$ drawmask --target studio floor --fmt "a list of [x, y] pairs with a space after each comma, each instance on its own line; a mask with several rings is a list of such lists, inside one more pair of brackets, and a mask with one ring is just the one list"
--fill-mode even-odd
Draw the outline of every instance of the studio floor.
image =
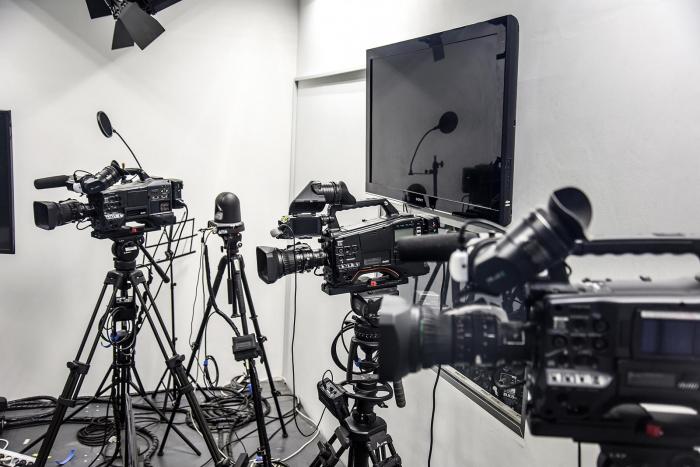
[[[304, 437], [295, 424], [291, 416], [292, 404], [291, 390], [282, 382], [276, 382], [278, 391], [283, 395], [279, 399], [288, 434], [288, 438], [283, 438], [274, 407], [270, 398], [271, 410], [266, 418], [267, 428], [273, 459], [283, 459], [293, 454], [305, 443], [310, 443], [285, 464], [291, 466], [308, 466], [317, 454], [318, 450], [317, 446], [320, 436], [309, 442], [310, 437]], [[213, 466], [202, 437], [193, 429], [186, 424], [184, 414], [177, 414], [176, 421], [183, 434], [202, 452], [201, 456], [196, 456], [180, 437], [171, 432], [163, 456], [153, 455], [150, 465], [156, 467]], [[100, 454], [101, 446], [91, 447], [81, 444], [77, 438], [77, 432], [86, 425], [68, 423], [63, 425], [52, 450], [51, 464], [60, 462], [68, 457], [71, 450], [75, 449], [74, 457], [64, 465], [84, 465], [89, 466], [108, 465], [114, 445], [109, 445], [105, 450], [106, 456]], [[46, 431], [47, 425], [43, 424], [34, 427], [10, 429], [0, 433], [0, 438], [5, 439], [9, 442], [8, 449], [17, 452]], [[236, 431], [236, 437], [231, 442], [234, 459], [244, 452], [252, 453], [256, 450], [258, 443], [255, 422], [241, 426]], [[166, 424], [152, 421], [156, 414], [144, 410], [136, 409], [137, 420], [136, 427], [145, 426], [162, 442]], [[100, 417], [105, 415], [106, 403], [93, 403], [88, 406], [80, 416], [87, 417]], [[300, 429], [306, 434], [314, 433], [314, 425], [299, 415], [297, 421]], [[269, 397], [270, 393], [268, 385], [263, 382], [263, 397]], [[143, 439], [139, 439], [139, 447], [144, 450], [148, 447]], [[20, 412], [12, 411], [11, 416], [26, 415], [27, 411]], [[34, 455], [39, 451], [37, 446], [30, 450], [29, 455]], [[156, 401], [162, 406], [163, 396], [158, 394]], [[138, 405], [140, 399], [134, 398], [134, 404]], [[112, 465], [117, 466], [122, 464], [117, 460]]]

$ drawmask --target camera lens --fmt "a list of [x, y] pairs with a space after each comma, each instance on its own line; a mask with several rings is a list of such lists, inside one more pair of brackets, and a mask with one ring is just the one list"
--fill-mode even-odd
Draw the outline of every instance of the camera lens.
[[564, 188], [554, 192], [550, 198], [547, 209], [537, 209], [500, 239], [480, 249], [476, 255], [471, 275], [481, 291], [499, 294], [527, 281], [540, 272], [558, 263], [568, 255], [577, 240], [585, 238], [584, 231], [590, 223], [592, 210], [589, 200], [583, 192], [575, 188]]
[[52, 202], [35, 201], [33, 205], [35, 225], [45, 230], [51, 230], [58, 226], [81, 220], [89, 215], [89, 206], [72, 199], [58, 203]]
[[451, 320], [445, 315], [440, 315], [439, 310], [430, 308], [411, 305], [398, 297], [388, 296], [384, 298], [379, 316], [380, 346], [380, 360], [379, 377], [385, 381], [393, 381], [402, 377], [409, 373], [441, 363], [451, 362], [454, 358]]
[[323, 195], [328, 204], [337, 205], [346, 205], [355, 204], [356, 200], [350, 193], [345, 183], [341, 181], [342, 182], [318, 183], [312, 187], [317, 194]]
[[259, 276], [264, 282], [269, 284], [273, 283], [283, 276], [296, 272], [305, 272], [323, 266], [327, 257], [326, 253], [321, 250], [313, 250], [308, 245], [302, 244], [288, 249], [281, 249], [270, 247], [261, 246], [256, 249], [258, 272]]
[[522, 358], [524, 350], [523, 329], [516, 323], [508, 323], [506, 314], [500, 308], [484, 304], [464, 306], [453, 310], [441, 313], [438, 309], [410, 305], [400, 297], [385, 297], [379, 317], [380, 345], [381, 353], [379, 375], [384, 381], [393, 381], [410, 373], [439, 364], [473, 364], [478, 361], [483, 365], [495, 364], [502, 357]]
[[84, 193], [88, 195], [95, 194], [103, 191], [115, 184], [120, 178], [122, 173], [117, 162], [112, 162], [112, 164], [104, 168], [94, 175], [87, 175], [80, 180], [81, 187]]

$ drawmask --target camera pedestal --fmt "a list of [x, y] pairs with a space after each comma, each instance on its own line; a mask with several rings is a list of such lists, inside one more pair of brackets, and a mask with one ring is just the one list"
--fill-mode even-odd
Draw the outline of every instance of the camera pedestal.
[[[24, 453], [43, 439], [35, 467], [45, 467], [61, 425], [79, 413], [89, 404], [105, 393], [111, 390], [122, 462], [125, 467], [136, 467], [138, 463], [138, 450], [136, 444], [136, 432], [130, 392], [135, 389], [164, 422], [166, 417], [147, 396], [135, 367], [132, 349], [139, 331], [148, 322], [179, 393], [187, 398], [192, 414], [216, 466], [230, 465], [230, 461], [221, 454], [207, 425], [206, 420], [182, 364], [184, 357], [176, 354], [168, 331], [142, 272], [136, 268], [136, 259], [142, 247], [143, 232], [136, 232], [130, 235], [121, 235], [112, 239], [114, 243], [112, 247], [115, 269], [107, 273], [103, 286], [74, 360], [68, 363], [70, 373], [63, 390], [57, 401], [57, 406], [46, 434], [24, 448]], [[102, 330], [108, 319], [112, 320], [112, 333], [109, 340], [113, 350], [113, 363], [102, 381], [96, 394], [66, 417], [67, 408], [75, 406], [81, 388], [102, 335]], [[101, 317], [86, 360], [81, 361], [107, 290], [110, 285], [113, 289], [105, 312]], [[177, 434], [200, 456], [199, 450], [173, 425]], [[112, 385], [104, 387], [110, 373], [112, 374]], [[132, 381], [133, 375], [137, 384]]]
[[[396, 288], [387, 288], [369, 292], [351, 294], [351, 304], [355, 322], [344, 326], [342, 332], [354, 328], [354, 333], [349, 346], [347, 363], [342, 365], [335, 351], [335, 346], [340, 335], [334, 340], [332, 354], [333, 359], [337, 366], [346, 371], [346, 379], [338, 384], [326, 378], [317, 384], [319, 399], [340, 423], [333, 436], [325, 443], [319, 442], [319, 453], [312, 463], [310, 467], [327, 467], [336, 465], [345, 451], [348, 451], [348, 467], [386, 467], [401, 466], [402, 462], [393, 445], [392, 437], [387, 433], [386, 421], [374, 413], [375, 406], [385, 407], [385, 402], [391, 399], [396, 393], [396, 404], [402, 408], [405, 404], [402, 384], [400, 380], [394, 382], [394, 388], [388, 383], [380, 382], [376, 371], [378, 367], [379, 334], [377, 326], [379, 309], [384, 296], [397, 294]], [[351, 412], [348, 404], [349, 398], [355, 401]], [[336, 451], [333, 445], [337, 440], [341, 447]], [[345, 386], [351, 386], [352, 390], [345, 389]], [[365, 355], [361, 358], [360, 351]]]

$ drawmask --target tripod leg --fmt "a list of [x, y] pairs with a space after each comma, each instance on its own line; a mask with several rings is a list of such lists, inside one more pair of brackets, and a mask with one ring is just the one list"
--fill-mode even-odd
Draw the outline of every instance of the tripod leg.
[[245, 271], [245, 265], [241, 259], [241, 276], [243, 286], [249, 309], [250, 316], [259, 345], [262, 362], [265, 368], [271, 392], [281, 427], [283, 438], [287, 438], [288, 436], [281, 409], [278, 397], [280, 395], [275, 386], [270, 367], [266, 354], [264, 346], [266, 338], [262, 335], [252, 299]]
[[[134, 372], [135, 377], [138, 381], [138, 385], [131, 384], [134, 389], [140, 394], [143, 399], [158, 415], [162, 421], [166, 421], [167, 419], [164, 413], [156, 406], [155, 402], [150, 400], [150, 399], [145, 392], [144, 389], [136, 372]], [[199, 457], [201, 455], [201, 451], [173, 424], [172, 429]]]
[[[108, 285], [118, 283], [122, 278], [115, 278], [111, 272], [108, 273], [102, 288], [77, 354], [75, 360], [67, 364], [70, 372], [61, 394], [57, 400], [57, 405], [37, 457], [36, 467], [45, 467], [47, 461], [68, 408], [74, 406], [81, 387], [88, 370], [100, 337], [98, 330], [90, 349], [87, 361], [83, 364], [80, 360], [92, 328], [94, 324]], [[108, 309], [113, 305], [118, 287], [114, 287], [109, 303]], [[101, 320], [101, 325], [108, 315], [106, 313]]]
[[[263, 454], [263, 463], [265, 467], [272, 467], [272, 456], [266, 429], [264, 412], [262, 407], [261, 392], [260, 384], [256, 368], [255, 359], [258, 355], [247, 358], [248, 366], [248, 372], [253, 399], [254, 410], [256, 418], [259, 443], [259, 447]], [[236, 299], [240, 313], [241, 324], [244, 334], [248, 336], [248, 330], [246, 313], [246, 304], [244, 294], [244, 288], [242, 282], [242, 260], [240, 256], [234, 256], [229, 259], [230, 267], [230, 276], [232, 280], [233, 293]]]
[[[189, 375], [191, 374], [191, 369], [199, 351], [204, 334], [211, 315], [210, 311], [206, 311], [194, 342], [191, 346], [192, 350], [185, 373]], [[174, 425], [173, 424], [176, 413], [180, 406], [182, 398], [182, 394], [178, 392], [169, 421], [160, 446], [158, 455], [162, 457], [169, 434], [170, 430]], [[209, 397], [202, 388], [201, 392], [207, 400]], [[223, 315], [224, 318], [229, 319], [227, 315]]]
[[[164, 340], [160, 335], [146, 304], [146, 296], [152, 305], [153, 313], [159, 316], [158, 308], [148, 288], [145, 284], [145, 279], [141, 271], [137, 269], [131, 276], [135, 294], [138, 298], [159, 347], [166, 361], [167, 366], [171, 372], [177, 388], [187, 399], [194, 419], [197, 424], [216, 466], [228, 465], [229, 461], [219, 450], [206, 422], [206, 418], [199, 404], [182, 362], [185, 357], [175, 354], [173, 346], [161, 317], [158, 321], [162, 324], [160, 331], [164, 334]], [[144, 293], [139, 290], [138, 285], [143, 285]], [[163, 340], [167, 342], [170, 348], [166, 349]], [[168, 349], [174, 355], [169, 358]]]
[[[113, 369], [112, 366], [105, 374], [95, 394], [95, 395], [79, 406], [76, 409], [63, 419], [62, 424], [70, 420], [85, 409], [89, 405], [99, 398], [106, 391], [111, 389], [111, 385], [105, 388], [104, 385]], [[22, 449], [21, 453], [27, 453], [33, 447], [46, 438], [46, 433], [36, 438]]]
[[[338, 427], [334, 433], [327, 442], [318, 441], [319, 454], [314, 459], [310, 465], [310, 467], [331, 467], [337, 465], [346, 449], [350, 446], [347, 431], [342, 427]], [[334, 450], [333, 443], [337, 440], [340, 442], [341, 446], [337, 451]], [[349, 463], [347, 467], [351, 467]]]
[[[213, 285], [210, 290], [210, 296], [199, 328], [197, 332], [195, 340], [191, 344], [191, 352], [186, 369], [186, 373], [190, 375], [196, 358], [200, 348], [209, 320], [213, 315], [212, 310], [224, 320], [232, 329], [235, 335], [239, 335], [238, 330], [231, 318], [213, 306], [213, 301], [219, 290], [228, 262], [226, 256], [223, 256], [219, 262], [216, 276]], [[170, 429], [173, 423], [176, 413], [175, 411], [180, 407], [182, 394], [178, 394], [171, 414], [169, 423], [164, 434], [158, 453], [159, 457], [163, 455], [165, 446], [169, 436]], [[195, 383], [207, 401], [209, 397], [203, 389], [195, 381]], [[207, 262], [207, 272], [208, 270], [208, 260]]]
[[137, 440], [132, 402], [128, 386], [124, 385], [121, 389], [123, 393], [121, 396], [124, 409], [124, 425], [122, 429], [121, 443], [122, 447], [121, 454], [124, 467], [138, 467], [139, 463], [138, 458], [138, 453]]

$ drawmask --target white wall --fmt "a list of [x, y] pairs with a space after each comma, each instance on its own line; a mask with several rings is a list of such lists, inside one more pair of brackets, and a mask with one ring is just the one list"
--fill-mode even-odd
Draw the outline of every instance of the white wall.
[[[695, 114], [700, 100], [700, 62], [694, 60], [700, 43], [700, 4], [694, 1], [566, 1], [364, 0], [345, 2], [337, 0], [301, 0], [298, 76], [320, 75], [365, 67], [365, 49], [513, 13], [520, 22], [520, 51], [514, 187], [514, 220], [520, 219], [533, 207], [544, 203], [551, 190], [570, 183], [587, 191], [595, 207], [591, 236], [642, 234], [661, 231], [700, 232], [700, 222], [696, 215], [700, 192], [695, 181], [700, 169], [700, 124]], [[343, 80], [322, 79], [302, 82], [298, 90], [294, 188], [298, 190], [309, 180], [345, 180], [355, 194], [361, 194], [364, 183], [365, 82], [352, 73]], [[515, 436], [444, 381], [439, 385], [434, 465], [532, 465], [575, 466], [576, 447], [571, 441]], [[315, 419], [323, 408], [317, 400], [315, 384], [325, 369], [333, 367], [328, 350], [348, 306], [348, 296], [328, 297], [320, 292], [320, 279], [308, 275], [299, 277], [296, 347], [297, 389], [303, 403]], [[405, 379], [408, 408], [381, 410], [406, 465], [424, 465], [427, 458], [430, 399], [434, 373], [426, 372]], [[695, 258], [628, 258], [612, 260], [608, 258], [575, 262], [576, 276], [608, 277], [649, 274], [655, 277], [695, 273], [698, 267]], [[597, 450], [588, 446], [584, 451], [584, 465], [593, 465]], [[321, 426], [328, 436], [338, 423], [327, 417]], [[290, 358], [285, 359], [285, 376], [291, 380]]]
[[[14, 166], [17, 254], [0, 256], [0, 394], [11, 398], [43, 393], [58, 395], [67, 374], [64, 362], [73, 358], [106, 271], [112, 267], [109, 241], [94, 239], [68, 225], [47, 233], [33, 226], [31, 202], [38, 199], [59, 200], [72, 195], [64, 190], [36, 191], [31, 184], [34, 178], [82, 169], [96, 171], [114, 159], [134, 165], [118, 140], [104, 140], [95, 123], [95, 111], [104, 109], [152, 174], [184, 179], [184, 197], [200, 228], [213, 216], [213, 199], [220, 191], [233, 191], [240, 196], [245, 227], [243, 253], [248, 260], [253, 291], [264, 332], [268, 335], [273, 374], [282, 374], [282, 292], [265, 289], [255, 273], [254, 250], [258, 238], [266, 236], [271, 219], [279, 214], [274, 204], [286, 202], [288, 194], [289, 142], [291, 138], [292, 93], [296, 62], [298, 3], [294, 0], [186, 0], [157, 15], [167, 31], [145, 50], [110, 51], [113, 22], [109, 19], [90, 21], [83, 0], [0, 0], [0, 108], [12, 110], [14, 130]], [[177, 320], [180, 352], [186, 352], [198, 262], [195, 254], [177, 263]], [[219, 325], [211, 328], [208, 350], [217, 356], [226, 378], [243, 371], [230, 354], [230, 333]], [[139, 339], [139, 368], [152, 388], [163, 369], [162, 359], [149, 335]], [[86, 390], [90, 390], [105, 370], [110, 351], [100, 351]], [[211, 240], [212, 262], [219, 260], [218, 238]], [[170, 306], [166, 290], [158, 302], [165, 311]], [[195, 325], [202, 312], [198, 304]]]

